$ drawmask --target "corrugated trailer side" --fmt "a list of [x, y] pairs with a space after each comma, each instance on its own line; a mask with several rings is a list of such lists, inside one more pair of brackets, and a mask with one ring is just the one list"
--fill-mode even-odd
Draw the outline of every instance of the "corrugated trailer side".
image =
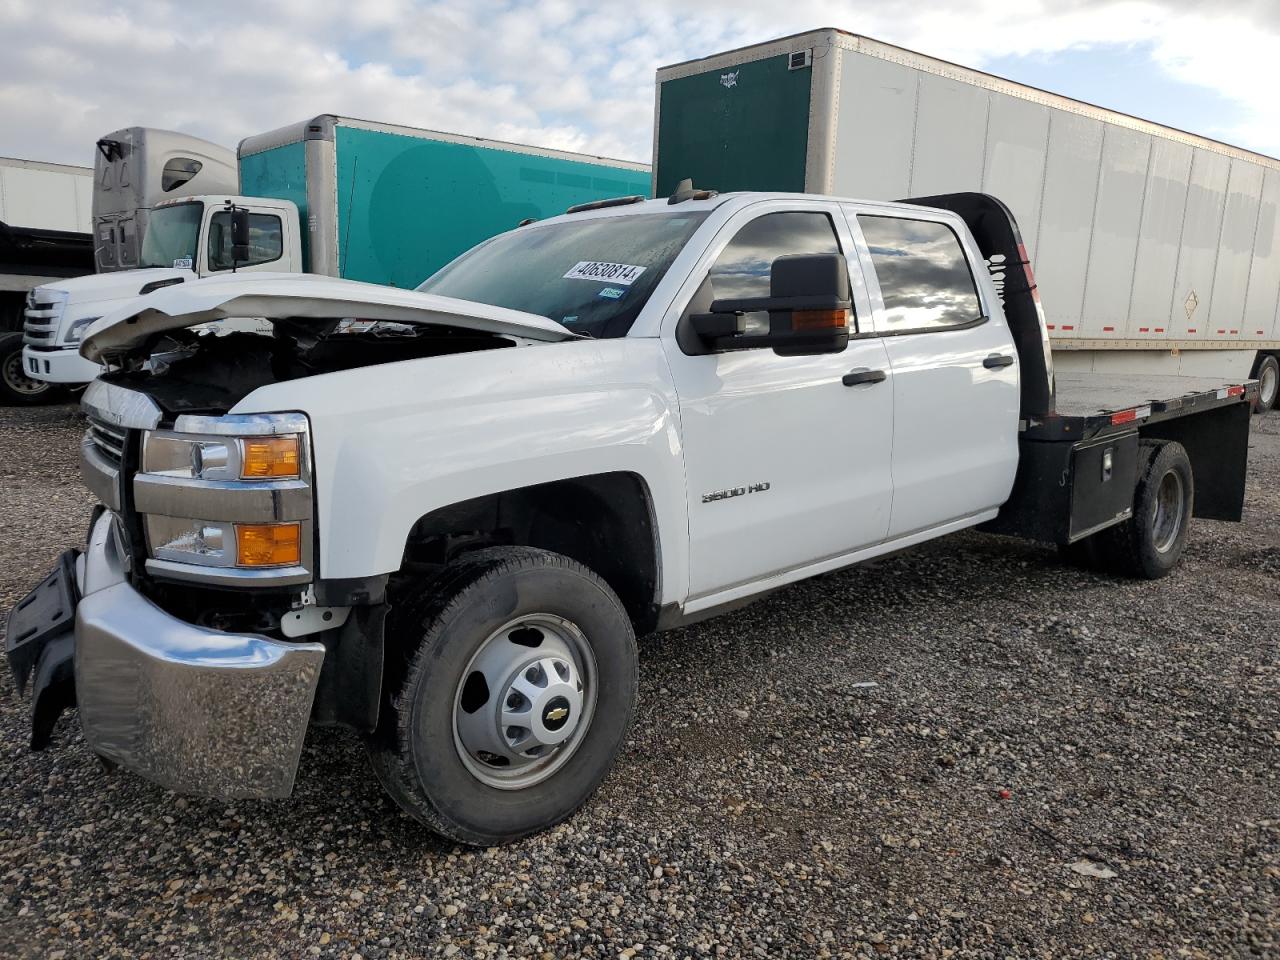
[[[879, 200], [973, 191], [996, 195], [1014, 211], [1035, 269], [1060, 368], [1248, 376], [1257, 351], [1280, 350], [1280, 161], [1245, 150], [838, 30], [825, 29], [659, 69], [656, 95], [655, 188], [685, 176], [710, 189], [723, 185], [700, 175], [698, 153], [679, 143], [681, 130], [699, 130], [699, 150], [717, 159], [703, 167], [709, 174], [728, 172], [726, 189], [795, 189], [754, 174], [766, 167], [748, 145], [786, 163], [805, 157], [805, 191]], [[781, 83], [798, 86], [800, 72], [808, 72], [809, 116], [802, 138], [787, 131], [761, 107], [777, 97], [760, 89]], [[747, 117], [743, 130], [721, 134], [714, 118]], [[686, 99], [695, 86], [702, 92], [697, 103]]]

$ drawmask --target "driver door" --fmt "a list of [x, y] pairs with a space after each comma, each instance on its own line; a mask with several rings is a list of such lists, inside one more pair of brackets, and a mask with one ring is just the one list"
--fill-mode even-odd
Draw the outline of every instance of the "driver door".
[[[690, 601], [770, 578], [788, 581], [790, 572], [878, 543], [886, 537], [891, 507], [892, 374], [883, 340], [851, 338], [842, 352], [807, 356], [780, 356], [767, 346], [699, 354], [689, 335], [689, 315], [706, 310], [710, 300], [768, 296], [771, 261], [783, 255], [849, 253], [855, 248], [837, 206], [821, 202], [768, 201], [738, 212], [720, 231], [694, 273], [698, 288], [663, 339], [678, 396], [685, 461], [690, 533]], [[849, 269], [855, 314], [870, 315], [857, 258]], [[845, 385], [846, 373], [882, 371], [883, 379], [871, 378]], [[748, 321], [767, 324], [767, 314]]]

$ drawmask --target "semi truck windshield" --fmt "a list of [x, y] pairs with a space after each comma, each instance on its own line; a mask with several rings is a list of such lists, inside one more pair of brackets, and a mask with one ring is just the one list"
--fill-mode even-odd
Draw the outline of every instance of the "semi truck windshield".
[[699, 212], [630, 215], [525, 227], [499, 236], [459, 257], [420, 285], [420, 291], [519, 310], [548, 317], [576, 332], [598, 338], [624, 337], [653, 290], [706, 214]]
[[203, 203], [192, 202], [154, 209], [148, 219], [139, 262], [139, 267], [194, 268], [198, 237], [203, 213]]

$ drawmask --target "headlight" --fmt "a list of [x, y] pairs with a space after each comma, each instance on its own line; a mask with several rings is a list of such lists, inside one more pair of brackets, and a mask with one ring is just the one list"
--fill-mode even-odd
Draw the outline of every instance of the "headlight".
[[215, 437], [195, 436], [169, 431], [151, 431], [144, 438], [142, 469], [144, 473], [166, 476], [210, 480], [250, 480], [299, 479], [303, 460], [303, 438], [299, 435], [260, 437]]
[[135, 506], [143, 517], [149, 554], [148, 569], [156, 575], [204, 582], [276, 585], [311, 580], [313, 541], [309, 425], [301, 413], [215, 417], [179, 416], [173, 430], [149, 430], [143, 436], [140, 470], [134, 479]]
[[64, 340], [65, 343], [79, 343], [88, 327], [99, 319], [99, 317], [85, 317], [77, 320], [73, 322], [65, 335]]

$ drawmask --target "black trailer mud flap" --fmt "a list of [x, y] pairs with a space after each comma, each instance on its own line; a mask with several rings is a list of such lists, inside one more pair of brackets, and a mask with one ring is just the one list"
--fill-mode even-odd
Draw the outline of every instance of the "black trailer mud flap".
[[75, 576], [75, 562], [79, 551], [69, 550], [63, 553], [49, 575], [10, 611], [6, 624], [5, 652], [19, 692], [24, 694], [28, 680], [32, 680], [32, 750], [41, 750], [48, 746], [54, 724], [63, 710], [76, 705], [73, 662], [75, 609], [79, 599]]

